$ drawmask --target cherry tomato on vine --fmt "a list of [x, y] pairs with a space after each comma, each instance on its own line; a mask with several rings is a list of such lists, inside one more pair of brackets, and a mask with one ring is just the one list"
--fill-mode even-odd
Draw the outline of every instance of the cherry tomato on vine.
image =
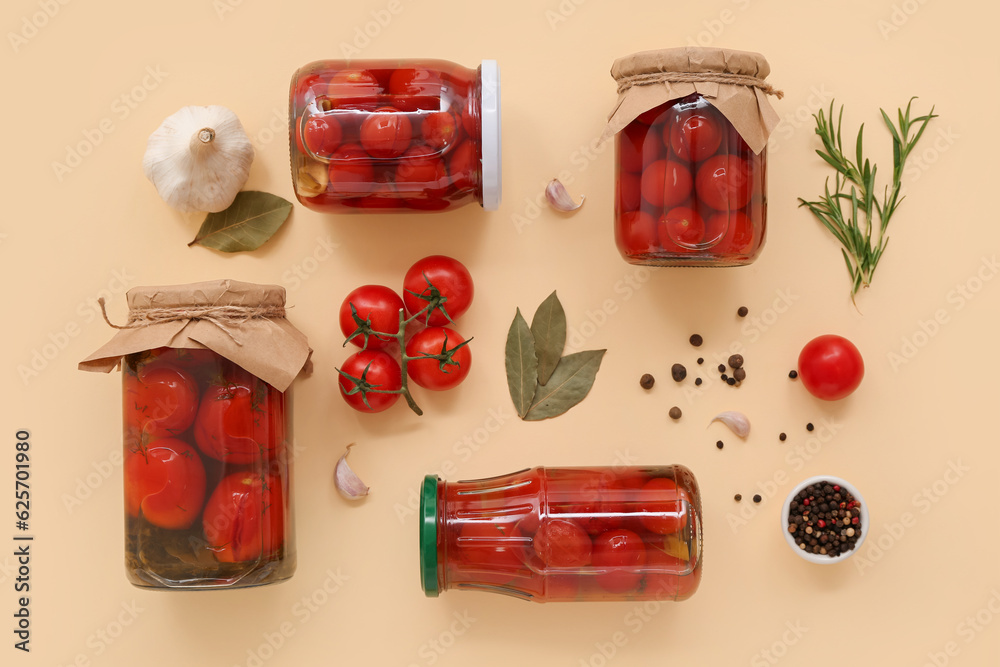
[[236, 472], [222, 479], [209, 498], [205, 506], [203, 521], [205, 537], [217, 560], [229, 563], [253, 561], [265, 556], [272, 556], [284, 543], [284, 525], [285, 501], [282, 480], [274, 475], [249, 472]]
[[611, 593], [623, 593], [636, 589], [642, 577], [640, 569], [647, 561], [646, 549], [641, 537], [634, 532], [624, 529], [616, 529], [604, 533], [596, 537], [593, 542], [592, 563], [594, 567], [607, 570], [596, 576], [597, 581], [602, 588]]
[[[339, 386], [345, 401], [356, 410], [369, 413], [380, 412], [390, 408], [399, 398], [401, 394], [380, 392], [385, 391], [393, 391], [401, 389], [401, 371], [398, 363], [386, 353], [378, 350], [363, 350], [348, 358], [339, 370]], [[363, 381], [361, 386], [351, 378]]]
[[[400, 311], [405, 308], [400, 296], [390, 288], [379, 285], [365, 285], [352, 290], [344, 300], [339, 311], [339, 321], [342, 332], [353, 344], [366, 349], [383, 349], [396, 341], [392, 337], [399, 332]], [[365, 328], [366, 323], [370, 330], [388, 335], [382, 336], [361, 330]], [[361, 319], [360, 324], [355, 318]]]
[[[459, 385], [469, 373], [472, 358], [470, 349], [464, 338], [453, 329], [442, 327], [428, 327], [416, 333], [406, 344], [406, 356], [415, 358], [407, 363], [408, 377], [416, 384], [427, 389], [438, 391], [451, 389]], [[450, 358], [443, 360], [426, 357], [429, 355], [443, 355]]]
[[161, 438], [143, 447], [135, 447], [126, 454], [124, 469], [126, 510], [129, 516], [137, 517], [141, 514], [150, 524], [167, 529], [185, 529], [190, 527], [200, 515], [206, 492], [206, 473], [200, 457], [191, 445], [181, 440], [170, 438]]
[[227, 377], [207, 388], [203, 395], [194, 429], [195, 443], [204, 454], [218, 460], [234, 464], [246, 464], [277, 457], [283, 451], [285, 436], [284, 396], [278, 390], [242, 369], [227, 372]]
[[196, 382], [189, 373], [173, 365], [155, 361], [142, 367], [135, 373], [125, 373], [124, 380], [123, 405], [127, 430], [139, 436], [150, 437], [163, 437], [181, 434], [192, 425], [198, 410], [198, 391]]
[[804, 346], [798, 358], [798, 374], [803, 384], [812, 395], [820, 399], [829, 401], [842, 399], [855, 391], [864, 377], [864, 364], [862, 356], [856, 346], [845, 338], [837, 335], [827, 334], [813, 339]]
[[592, 545], [590, 537], [580, 525], [570, 519], [547, 518], [542, 520], [540, 525], [533, 538], [534, 551], [545, 564], [552, 567], [581, 567], [589, 564], [591, 560]]
[[418, 260], [405, 274], [403, 285], [404, 290], [403, 299], [408, 313], [412, 315], [421, 311], [430, 303], [440, 302], [441, 306], [419, 317], [419, 321], [432, 326], [442, 326], [458, 318], [468, 310], [474, 295], [474, 287], [471, 275], [466, 267], [457, 260], [441, 255], [434, 255]]

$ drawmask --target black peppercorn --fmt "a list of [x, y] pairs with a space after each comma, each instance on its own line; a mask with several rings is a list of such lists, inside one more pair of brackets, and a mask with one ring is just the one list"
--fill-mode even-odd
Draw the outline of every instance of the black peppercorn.
[[671, 374], [674, 381], [679, 382], [683, 381], [687, 374], [686, 368], [680, 363], [674, 363], [671, 368]]
[[739, 354], [732, 354], [728, 359], [728, 363], [731, 368], [737, 369], [743, 366], [744, 360], [743, 356]]
[[742, 495], [740, 493], [736, 493], [734, 496], [734, 500], [739, 503], [742, 499]]
[[689, 341], [692, 346], [698, 347], [702, 345], [703, 339], [701, 335], [697, 334], [690, 335]]
[[719, 364], [718, 369], [718, 370], [720, 373], [724, 373], [726, 370], [726, 366], [723, 364]]
[[740, 306], [737, 311], [737, 315], [742, 318], [747, 316], [749, 311], [747, 307], [745, 306]]
[[721, 450], [724, 446], [724, 442], [720, 440], [716, 442], [716, 447]]
[[737, 383], [737, 381], [735, 377], [731, 377], [726, 380], [726, 381], [728, 385], [733, 386]]
[[701, 379], [700, 377], [695, 379], [695, 384], [696, 386], [700, 386], [702, 383], [702, 377]]
[[753, 502], [755, 503], [759, 503], [763, 500], [760, 494], [755, 494], [753, 497]]
[[807, 431], [812, 432], [814, 429], [814, 425], [810, 422], [811, 423], [807, 423], [806, 428]]
[[786, 433], [783, 432], [779, 434], [779, 440], [783, 442], [785, 441], [787, 437]]
[[791, 370], [788, 375], [789, 378], [793, 380], [797, 378], [798, 374], [796, 370]]
[[648, 390], [652, 388], [655, 382], [655, 378], [650, 374], [646, 373], [641, 376], [640, 381], [640, 386], [644, 389]]
[[733, 371], [733, 376], [737, 381], [742, 382], [746, 377], [746, 372], [744, 368], [740, 367]]
[[704, 363], [704, 358], [700, 357], [697, 360], [697, 364], [701, 365], [702, 364]]
[[671, 419], [676, 420], [680, 419], [682, 415], [682, 412], [680, 408], [676, 406], [672, 406], [669, 411], [668, 414]]

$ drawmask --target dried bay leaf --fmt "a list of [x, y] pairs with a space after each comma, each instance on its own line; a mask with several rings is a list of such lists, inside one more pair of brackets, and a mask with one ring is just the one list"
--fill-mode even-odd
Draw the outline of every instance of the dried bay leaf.
[[561, 415], [582, 401], [587, 395], [592, 387], [606, 350], [591, 350], [568, 355], [560, 360], [546, 385], [538, 387], [531, 405], [523, 419], [530, 421], [541, 420]]
[[228, 253], [255, 250], [268, 241], [287, 219], [292, 209], [292, 203], [280, 197], [260, 191], [243, 191], [238, 194], [232, 204], [221, 212], [208, 214], [194, 240], [187, 245], [200, 245]]
[[535, 349], [538, 365], [538, 384], [545, 386], [560, 361], [565, 344], [567, 329], [566, 314], [554, 290], [540, 305], [536, 311], [530, 327], [534, 339]]
[[533, 335], [527, 323], [518, 309], [509, 330], [505, 350], [505, 362], [509, 391], [518, 415], [523, 419], [531, 406], [535, 393], [538, 375], [538, 365]]

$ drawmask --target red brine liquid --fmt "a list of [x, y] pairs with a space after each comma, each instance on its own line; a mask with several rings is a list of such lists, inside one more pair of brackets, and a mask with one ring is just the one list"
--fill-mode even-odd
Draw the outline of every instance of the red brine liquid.
[[[377, 60], [317, 61], [302, 68], [293, 76], [290, 94], [290, 128], [292, 177], [299, 202], [312, 209], [327, 212], [399, 211], [443, 211], [473, 202], [484, 204], [483, 68], [471, 69], [445, 61], [412, 59], [400, 61]], [[488, 154], [486, 168], [488, 172], [492, 164]]]
[[696, 93], [644, 112], [616, 136], [617, 160], [615, 203], [615, 238], [621, 254], [629, 263], [656, 266], [737, 266], [752, 263], [763, 246], [766, 228], [766, 148], [756, 155], [722, 113]]
[[431, 597], [446, 589], [466, 589], [500, 593], [538, 602], [612, 600], [684, 600], [696, 591], [701, 577], [701, 540], [700, 497], [694, 475], [684, 466], [659, 467], [589, 468], [536, 468], [491, 479], [446, 483], [433, 476], [425, 477], [421, 511], [421, 567], [424, 590]]

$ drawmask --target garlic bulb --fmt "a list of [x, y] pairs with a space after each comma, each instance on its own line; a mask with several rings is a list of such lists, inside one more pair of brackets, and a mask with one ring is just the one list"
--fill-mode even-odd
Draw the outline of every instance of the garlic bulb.
[[254, 155], [254, 149], [240, 121], [233, 112], [223, 106], [187, 106], [166, 119], [149, 138], [143, 162], [144, 172], [167, 204], [183, 212], [199, 211], [218, 212], [226, 209], [246, 182]]

